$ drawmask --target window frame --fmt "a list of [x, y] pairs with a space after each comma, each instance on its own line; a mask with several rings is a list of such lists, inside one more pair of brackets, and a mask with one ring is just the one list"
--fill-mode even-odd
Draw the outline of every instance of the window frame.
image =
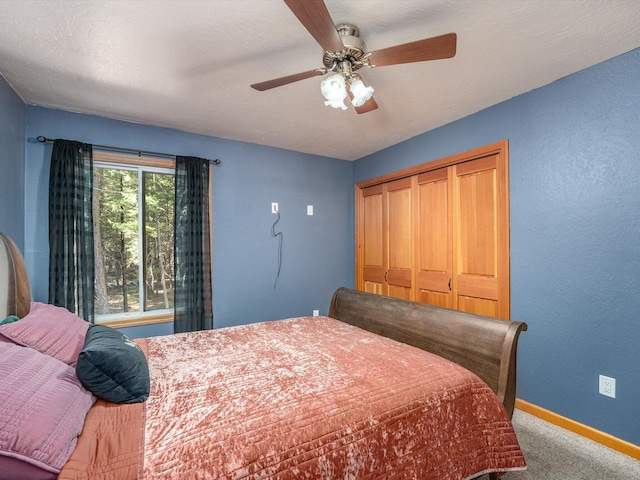
[[[137, 155], [107, 152], [94, 149], [93, 154], [93, 162], [94, 168], [118, 168], [134, 170], [140, 172], [140, 167], [145, 167], [152, 172], [155, 170], [159, 173], [170, 173], [165, 170], [170, 170], [171, 174], [175, 175], [175, 161], [161, 158], [156, 158]], [[95, 315], [95, 323], [112, 327], [117, 328], [131, 327], [173, 322], [174, 318], [173, 308], [151, 311], [126, 312], [102, 315]]]

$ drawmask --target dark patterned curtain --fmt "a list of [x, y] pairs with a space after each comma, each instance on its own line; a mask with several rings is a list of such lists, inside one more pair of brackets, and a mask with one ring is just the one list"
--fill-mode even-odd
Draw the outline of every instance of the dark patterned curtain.
[[210, 222], [209, 161], [201, 158], [177, 156], [176, 160], [175, 181], [175, 231], [174, 246], [175, 250], [174, 329], [174, 333], [212, 329], [213, 325], [211, 275]]
[[93, 194], [93, 174], [92, 145], [66, 140], [54, 140], [52, 153], [49, 182], [49, 303], [66, 308], [89, 322], [94, 323], [94, 248], [92, 202]]

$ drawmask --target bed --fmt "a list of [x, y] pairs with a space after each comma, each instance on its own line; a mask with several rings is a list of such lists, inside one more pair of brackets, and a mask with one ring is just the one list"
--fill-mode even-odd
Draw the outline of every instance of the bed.
[[[90, 335], [98, 330], [64, 309], [32, 301], [22, 256], [11, 240], [0, 233], [0, 310], [11, 322], [0, 326], [0, 406], [6, 425], [0, 432], [0, 479], [228, 479], [472, 479], [486, 474], [497, 479], [505, 472], [525, 470], [526, 464], [511, 422], [515, 397], [517, 341], [526, 323], [507, 322], [341, 288], [334, 293], [328, 316], [291, 318], [208, 331], [172, 335], [124, 341], [130, 351], [140, 351], [149, 381], [148, 396], [135, 397], [130, 403], [115, 403], [95, 394], [79, 378]], [[27, 392], [17, 393], [16, 380], [21, 374]], [[50, 433], [65, 437], [55, 444]]]

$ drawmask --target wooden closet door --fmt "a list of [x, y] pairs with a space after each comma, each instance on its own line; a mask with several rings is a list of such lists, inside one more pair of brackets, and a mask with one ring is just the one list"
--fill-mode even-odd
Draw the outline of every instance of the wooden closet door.
[[410, 300], [414, 299], [412, 287], [413, 283], [413, 250], [414, 246], [412, 195], [412, 178], [408, 177], [388, 183], [384, 185], [386, 204], [386, 222], [384, 229], [386, 236], [386, 267], [387, 295], [394, 297]]
[[417, 185], [418, 193], [416, 245], [417, 291], [416, 301], [446, 308], [453, 308], [452, 277], [453, 256], [452, 223], [452, 184], [449, 168], [443, 168], [418, 175]]
[[383, 227], [385, 220], [385, 214], [383, 206], [383, 185], [377, 185], [362, 189], [361, 229], [362, 233], [362, 265], [360, 274], [362, 275], [362, 290], [371, 293], [386, 295], [387, 291], [385, 281], [385, 239]]
[[356, 288], [369, 292], [392, 296], [503, 319], [510, 319], [508, 141], [503, 141], [356, 184]]
[[453, 309], [505, 319], [509, 318], [509, 277], [508, 273], [509, 253], [508, 197], [506, 171], [498, 175], [499, 155], [492, 155], [487, 157], [453, 166], [455, 172], [454, 201], [454, 243], [455, 247], [453, 289], [455, 295]]

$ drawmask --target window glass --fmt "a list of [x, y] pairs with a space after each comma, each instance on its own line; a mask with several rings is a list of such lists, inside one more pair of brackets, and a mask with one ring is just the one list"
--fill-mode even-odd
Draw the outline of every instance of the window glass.
[[159, 314], [173, 313], [173, 299], [174, 183], [174, 173], [172, 169], [133, 164], [130, 164], [95, 161], [94, 166], [94, 228], [96, 257], [95, 268], [96, 299], [95, 304], [96, 321], [101, 322], [137, 317], [143, 318]]

